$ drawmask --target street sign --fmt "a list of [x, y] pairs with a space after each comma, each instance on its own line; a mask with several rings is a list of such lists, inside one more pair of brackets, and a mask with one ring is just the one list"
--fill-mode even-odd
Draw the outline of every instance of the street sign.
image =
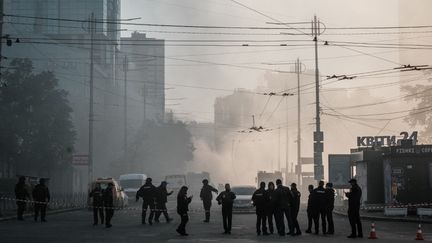
[[302, 157], [301, 159], [301, 163], [302, 165], [309, 164], [314, 164], [314, 158], [310, 157]]
[[323, 165], [315, 165], [314, 168], [314, 179], [318, 181], [324, 179], [324, 169]]
[[88, 166], [89, 162], [88, 155], [84, 155], [82, 154], [80, 155], [73, 155], [72, 161], [72, 165], [83, 166]]
[[314, 132], [313, 137], [314, 135], [314, 140], [315, 142], [319, 142], [324, 141], [324, 134], [321, 130], [320, 132]]
[[323, 143], [319, 142], [315, 142], [314, 145], [314, 152], [318, 152], [319, 153], [323, 152], [324, 148], [324, 147]]

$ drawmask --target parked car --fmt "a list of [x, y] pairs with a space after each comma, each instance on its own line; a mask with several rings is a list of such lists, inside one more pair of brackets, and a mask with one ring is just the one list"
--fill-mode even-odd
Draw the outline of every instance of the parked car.
[[252, 196], [256, 189], [256, 187], [252, 186], [235, 186], [230, 190], [236, 194], [236, 198], [234, 201], [233, 208], [233, 212], [244, 213], [248, 213], [253, 212], [255, 211], [252, 200]]
[[[128, 206], [128, 197], [119, 184], [115, 179], [111, 178], [98, 178], [98, 179], [92, 182], [89, 187], [88, 193], [90, 194], [90, 193], [95, 187], [97, 183], [100, 183], [102, 189], [105, 190], [108, 186], [109, 182], [114, 184], [113, 190], [114, 200], [114, 207], [117, 208], [124, 208]], [[89, 207], [92, 206], [92, 200], [94, 200], [90, 197], [89, 196], [87, 201]]]

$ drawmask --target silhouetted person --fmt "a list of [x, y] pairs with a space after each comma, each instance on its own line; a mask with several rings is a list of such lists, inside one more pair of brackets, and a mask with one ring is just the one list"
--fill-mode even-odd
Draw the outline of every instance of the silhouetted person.
[[205, 211], [205, 218], [204, 222], [208, 223], [209, 221], [210, 223], [210, 216], [211, 202], [213, 198], [213, 192], [218, 193], [218, 190], [208, 184], [210, 182], [206, 179], [202, 180], [203, 186], [200, 192], [200, 197], [203, 202], [203, 206]]
[[26, 208], [26, 204], [25, 200], [27, 200], [31, 197], [30, 196], [27, 190], [25, 182], [25, 177], [20, 177], [18, 182], [15, 187], [15, 193], [17, 208], [17, 219], [21, 221], [24, 220], [23, 215], [24, 212]]
[[158, 188], [157, 187], [156, 200], [156, 208], [155, 221], [158, 222], [159, 222], [159, 218], [162, 213], [163, 213], [167, 223], [168, 223], [173, 220], [169, 217], [166, 205], [167, 201], [167, 197], [173, 193], [173, 191], [169, 192], [167, 190], [167, 182], [165, 181], [164, 180]]
[[352, 179], [348, 182], [352, 185], [351, 186], [350, 192], [347, 192], [346, 195], [348, 198], [348, 216], [351, 227], [351, 235], [348, 236], [348, 238], [355, 238], [357, 237], [361, 238], [363, 237], [362, 226], [360, 218], [360, 212], [359, 214], [361, 201], [362, 192], [361, 188], [358, 185], [356, 179]]
[[223, 220], [224, 234], [231, 234], [232, 220], [232, 212], [234, 200], [237, 196], [231, 191], [230, 184], [225, 184], [225, 191], [221, 192], [216, 199], [218, 201], [219, 205], [222, 205], [222, 212]]
[[266, 211], [267, 217], [266, 216], [268, 223], [268, 227], [270, 234], [273, 234], [274, 232], [274, 228], [273, 219], [275, 216], [275, 203], [276, 205], [275, 198], [275, 186], [273, 182], [269, 182], [268, 185], [267, 193], [269, 198], [269, 200], [266, 207]]
[[98, 214], [102, 225], [103, 223], [104, 225], [104, 220], [103, 195], [103, 191], [101, 187], [100, 183], [96, 183], [95, 188], [90, 192], [89, 197], [93, 198], [92, 206], [93, 208], [93, 214], [94, 224], [92, 225], [97, 225], [98, 223]]
[[296, 235], [302, 235], [301, 230], [297, 219], [300, 207], [300, 203], [301, 193], [297, 190], [297, 186], [296, 183], [292, 183], [291, 186], [291, 190], [293, 197], [293, 202], [291, 206], [291, 210], [292, 224], [292, 233]]
[[140, 196], [143, 200], [142, 209], [142, 224], [146, 224], [146, 216], [147, 208], [151, 209], [150, 210], [150, 215], [148, 221], [151, 226], [154, 215], [155, 204], [156, 194], [156, 187], [152, 184], [152, 180], [151, 178], [147, 178], [145, 183], [137, 192], [136, 197], [136, 201], [138, 201]]
[[309, 185], [308, 188], [309, 193], [307, 207], [308, 226], [306, 233], [312, 233], [311, 228], [312, 230], [312, 225], [314, 217], [314, 216], [316, 213], [316, 209], [313, 204], [314, 199], [313, 198], [313, 193], [314, 187], [313, 185]]
[[103, 190], [103, 202], [105, 210], [105, 222], [106, 228], [108, 228], [112, 227], [111, 221], [114, 214], [114, 184], [110, 182], [105, 190]]
[[266, 222], [266, 208], [268, 204], [269, 200], [269, 197], [267, 192], [265, 189], [265, 182], [261, 182], [260, 184], [260, 188], [254, 192], [254, 193], [252, 197], [253, 204], [256, 208], [256, 213], [257, 217], [256, 224], [256, 229], [257, 235], [261, 235], [261, 231], [264, 235], [269, 235], [267, 231]]
[[292, 228], [290, 203], [292, 203], [292, 196], [291, 192], [289, 188], [282, 185], [282, 182], [279, 178], [276, 182], [277, 187], [275, 191], [276, 213], [276, 225], [278, 230], [278, 234], [281, 236], [285, 236], [285, 229], [284, 216], [286, 217], [288, 222], [289, 234], [293, 234]]
[[192, 196], [188, 197], [187, 194], [188, 189], [186, 186], [182, 186], [177, 196], [177, 212], [180, 216], [181, 218], [181, 222], [177, 229], [176, 230], [179, 234], [183, 236], [187, 236], [186, 229], [186, 225], [189, 219], [188, 214], [188, 207], [192, 200]]
[[334, 228], [333, 215], [335, 196], [335, 190], [333, 189], [333, 185], [330, 181], [329, 183], [326, 183], [326, 192], [327, 200], [326, 217], [328, 225], [328, 229], [327, 234], [334, 234]]
[[32, 194], [34, 202], [35, 200], [34, 207], [34, 221], [37, 221], [39, 216], [39, 211], [41, 215], [41, 220], [42, 222], [46, 222], [46, 211], [47, 205], [50, 200], [50, 195], [48, 187], [45, 184], [45, 179], [41, 178], [39, 181], [39, 184], [34, 187]]
[[326, 220], [325, 215], [326, 217], [327, 200], [326, 191], [324, 187], [324, 183], [323, 181], [319, 181], [318, 187], [313, 190], [313, 206], [315, 210], [314, 219], [315, 230], [315, 234], [319, 234], [319, 220], [321, 216], [322, 226], [322, 230], [323, 234], [326, 234]]

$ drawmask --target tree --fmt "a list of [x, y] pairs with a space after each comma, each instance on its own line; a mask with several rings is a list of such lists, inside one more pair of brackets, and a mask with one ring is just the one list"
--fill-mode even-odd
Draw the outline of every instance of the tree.
[[49, 176], [53, 170], [65, 170], [70, 168], [71, 153], [75, 139], [75, 133], [71, 119], [72, 110], [67, 101], [67, 92], [58, 88], [58, 81], [52, 72], [46, 72], [34, 73], [32, 62], [27, 59], [15, 59], [10, 62], [10, 68], [2, 74], [3, 84], [0, 88], [0, 118], [0, 159], [13, 166], [16, 173], [41, 176]]

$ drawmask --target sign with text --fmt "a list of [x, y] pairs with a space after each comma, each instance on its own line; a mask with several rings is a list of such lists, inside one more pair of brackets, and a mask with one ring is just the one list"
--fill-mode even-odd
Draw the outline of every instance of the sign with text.
[[[397, 144], [397, 140], [395, 135], [391, 136], [367, 136], [357, 137], [357, 146], [360, 147], [371, 147], [377, 145], [396, 146]], [[401, 140], [412, 140], [414, 145], [416, 145], [418, 132], [414, 131], [410, 136], [408, 132], [401, 132], [400, 135], [402, 136]]]
[[84, 166], [88, 166], [89, 160], [88, 155], [84, 155], [82, 154], [80, 155], [73, 155], [72, 161], [72, 165]]

